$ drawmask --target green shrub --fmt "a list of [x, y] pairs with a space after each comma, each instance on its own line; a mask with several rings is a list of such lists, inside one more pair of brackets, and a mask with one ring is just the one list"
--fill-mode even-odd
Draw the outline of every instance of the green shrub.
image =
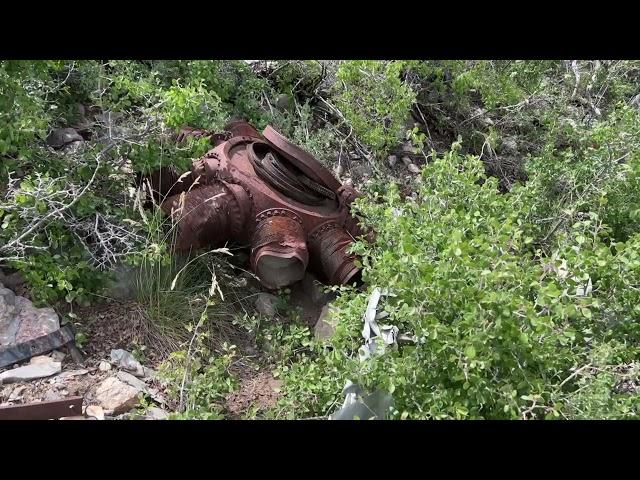
[[[585, 219], [549, 258], [539, 259], [522, 219], [529, 206], [521, 192], [499, 195], [495, 179], [484, 178], [483, 167], [478, 158], [461, 156], [456, 148], [423, 169], [416, 202], [401, 199], [398, 190], [392, 186], [385, 195], [372, 201], [359, 201], [358, 209], [377, 233], [374, 245], [359, 242], [354, 250], [363, 257], [364, 279], [369, 286], [365, 292], [345, 290], [337, 303], [338, 331], [329, 348], [317, 344], [313, 357], [300, 360], [285, 377], [285, 401], [294, 416], [323, 415], [338, 400], [341, 385], [347, 378], [370, 390], [381, 388], [392, 394], [396, 405], [395, 418], [556, 418], [573, 414], [561, 400], [579, 388], [578, 378], [571, 378], [572, 369], [587, 364], [592, 345], [606, 345], [609, 341], [627, 342], [623, 360], [632, 361], [639, 338], [633, 323], [635, 292], [612, 300], [610, 292], [636, 283], [636, 259], [631, 262], [624, 249], [614, 253], [598, 241], [588, 244], [598, 223], [593, 219]], [[383, 287], [392, 293], [381, 306], [389, 315], [384, 321], [417, 338], [415, 345], [391, 349], [361, 362], [356, 352], [362, 343], [359, 333], [368, 296], [374, 287]], [[594, 290], [587, 295], [576, 293], [589, 271]], [[614, 330], [605, 326], [613, 308], [618, 324]], [[615, 392], [608, 390], [609, 402], [617, 405]], [[625, 397], [625, 408], [637, 404]], [[592, 267], [601, 265], [602, 277]], [[622, 410], [610, 414], [624, 416]]]
[[401, 76], [405, 63], [401, 61], [368, 61], [345, 61], [340, 64], [337, 74], [339, 81], [337, 104], [345, 118], [356, 134], [372, 151], [379, 160], [398, 144], [403, 138], [406, 132], [406, 124], [415, 95], [411, 88], [402, 81]]

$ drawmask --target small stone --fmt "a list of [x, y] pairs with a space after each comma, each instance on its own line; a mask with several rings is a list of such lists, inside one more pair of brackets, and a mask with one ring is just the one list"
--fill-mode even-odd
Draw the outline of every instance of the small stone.
[[109, 362], [105, 361], [101, 361], [98, 368], [100, 369], [98, 370], [105, 372], [111, 370], [111, 365]]
[[403, 156], [401, 159], [405, 166], [407, 166], [407, 167], [412, 164], [412, 162], [411, 158], [407, 156]]
[[290, 110], [293, 108], [293, 100], [290, 95], [282, 94], [281, 93], [276, 100], [275, 104], [278, 109], [283, 111]]
[[102, 407], [97, 405], [91, 405], [93, 406], [88, 406], [85, 411], [85, 415], [88, 417], [93, 417], [97, 420], [104, 420], [104, 411]]
[[331, 337], [335, 331], [335, 325], [330, 322], [330, 304], [325, 305], [320, 313], [318, 320], [314, 328], [314, 332], [315, 338], [319, 340], [323, 340], [327, 339]]
[[61, 362], [53, 362], [31, 364], [6, 371], [0, 374], [0, 383], [10, 383], [24, 381], [28, 381], [51, 376], [61, 372]]
[[33, 364], [31, 365], [39, 364], [55, 362], [55, 360], [51, 357], [43, 355], [39, 356], [31, 357], [30, 364]]
[[62, 380], [64, 379], [87, 374], [90, 371], [87, 369], [80, 369], [78, 370], [70, 370], [63, 372], [59, 375], [57, 377], [58, 380]]
[[56, 361], [62, 362], [62, 361], [66, 356], [67, 355], [63, 352], [56, 350], [54, 350], [50, 355], [53, 360]]
[[25, 279], [21, 272], [15, 272], [8, 275], [4, 274], [0, 269], [0, 287], [14, 288], [21, 285], [25, 283]]
[[407, 167], [410, 172], [415, 174], [419, 174], [421, 172], [420, 168], [416, 165], [412, 163], [407, 166]]
[[109, 377], [102, 382], [96, 389], [95, 399], [106, 412], [110, 412], [116, 415], [127, 412], [136, 406], [139, 402], [139, 398], [140, 390], [125, 383], [114, 377]]
[[278, 297], [274, 295], [265, 292], [259, 294], [256, 300], [255, 305], [256, 310], [261, 314], [269, 318], [275, 317], [277, 310], [276, 306], [279, 301]]
[[502, 139], [501, 143], [501, 147], [504, 152], [513, 154], [517, 154], [518, 152], [518, 145], [516, 139], [513, 137], [506, 137]]
[[61, 398], [59, 393], [53, 390], [50, 390], [46, 392], [44, 399], [44, 401], [55, 401], [60, 399]]
[[116, 374], [118, 379], [127, 384], [141, 391], [146, 390], [147, 386], [142, 380], [140, 380], [131, 374], [125, 371], [121, 371]]
[[70, 153], [74, 153], [78, 151], [82, 146], [84, 144], [84, 140], [77, 140], [72, 142], [65, 145], [64, 147], [64, 151]]
[[17, 387], [13, 390], [9, 396], [8, 401], [11, 402], [16, 401], [21, 398], [23, 398], [19, 395], [26, 389], [26, 386], [22, 385]]
[[394, 167], [396, 165], [397, 161], [397, 156], [395, 155], [390, 155], [388, 158], [388, 163], [390, 167]]
[[142, 365], [135, 358], [131, 353], [125, 350], [121, 349], [111, 350], [111, 361], [117, 365], [121, 368], [130, 372], [139, 377], [144, 377], [144, 369]]
[[408, 153], [412, 153], [414, 149], [414, 147], [411, 142], [404, 142], [402, 146], [402, 151]]
[[87, 418], [83, 416], [70, 416], [68, 417], [62, 417], [58, 419], [60, 420], [87, 420]]
[[148, 419], [153, 420], [165, 420], [169, 418], [169, 414], [163, 409], [156, 407], [152, 407], [147, 410], [146, 415]]
[[52, 131], [50, 135], [47, 137], [46, 142], [49, 146], [56, 148], [60, 148], [73, 142], [80, 141], [80, 142], [84, 141], [83, 137], [73, 128], [60, 128]]
[[307, 271], [302, 281], [303, 293], [315, 304], [319, 306], [324, 305], [335, 298], [336, 294], [333, 292], [325, 292], [322, 285], [314, 275]]
[[356, 177], [360, 178], [365, 177], [369, 177], [373, 174], [373, 170], [371, 165], [369, 163], [365, 163], [356, 167], [352, 170], [352, 174]]

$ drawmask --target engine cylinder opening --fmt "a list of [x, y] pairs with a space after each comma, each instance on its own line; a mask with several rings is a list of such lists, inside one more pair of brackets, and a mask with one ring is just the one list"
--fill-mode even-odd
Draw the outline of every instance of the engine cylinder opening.
[[295, 283], [303, 278], [307, 267], [309, 257], [303, 227], [296, 219], [289, 216], [278, 215], [264, 218], [257, 227], [253, 236], [251, 252], [251, 263], [254, 271], [262, 283], [269, 288], [281, 288]]
[[262, 282], [272, 288], [279, 288], [287, 286], [300, 281], [304, 276], [306, 268], [303, 262], [298, 258], [292, 256], [288, 258], [266, 252], [262, 254], [256, 262], [256, 273]]

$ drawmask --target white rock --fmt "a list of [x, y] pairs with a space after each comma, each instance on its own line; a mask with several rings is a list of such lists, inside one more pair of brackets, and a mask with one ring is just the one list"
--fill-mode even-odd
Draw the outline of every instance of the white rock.
[[102, 382], [96, 389], [95, 399], [106, 412], [110, 412], [116, 415], [127, 412], [136, 406], [139, 401], [140, 390], [119, 380], [118, 378], [113, 377], [109, 377]]
[[28, 381], [51, 376], [61, 372], [61, 362], [53, 362], [31, 364], [6, 371], [0, 374], [0, 383], [10, 383], [22, 381]]
[[104, 420], [104, 411], [102, 407], [97, 405], [91, 405], [93, 406], [88, 406], [85, 411], [85, 415], [89, 417], [93, 417], [97, 419], [98, 420]]
[[105, 372], [110, 370], [111, 369], [111, 365], [109, 362], [105, 361], [101, 361], [98, 368], [100, 369], [98, 370]]

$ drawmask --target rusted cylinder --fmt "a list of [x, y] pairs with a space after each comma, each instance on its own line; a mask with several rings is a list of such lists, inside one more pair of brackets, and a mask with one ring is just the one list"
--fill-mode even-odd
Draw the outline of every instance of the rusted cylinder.
[[355, 255], [348, 253], [349, 246], [353, 243], [353, 238], [347, 233], [343, 227], [333, 222], [328, 222], [315, 229], [309, 236], [309, 247], [314, 269], [319, 275], [323, 276], [325, 281], [329, 284], [334, 285], [342, 285], [356, 280], [360, 270], [355, 264]]
[[232, 231], [232, 224], [238, 222], [229, 212], [238, 209], [234, 207], [236, 201], [233, 193], [221, 183], [213, 183], [193, 190], [187, 193], [173, 196], [166, 200], [162, 205], [162, 210], [173, 218], [172, 235], [175, 239], [174, 244], [176, 250], [183, 251], [208, 247], [213, 248], [223, 245], [230, 239]]
[[[264, 212], [258, 217], [264, 217], [257, 226], [253, 236], [251, 250], [251, 266], [263, 285], [269, 288], [280, 288], [295, 283], [303, 278], [308, 264], [309, 256], [306, 244], [305, 233], [302, 225], [293, 212], [283, 210]], [[286, 211], [289, 215], [284, 214]]]

